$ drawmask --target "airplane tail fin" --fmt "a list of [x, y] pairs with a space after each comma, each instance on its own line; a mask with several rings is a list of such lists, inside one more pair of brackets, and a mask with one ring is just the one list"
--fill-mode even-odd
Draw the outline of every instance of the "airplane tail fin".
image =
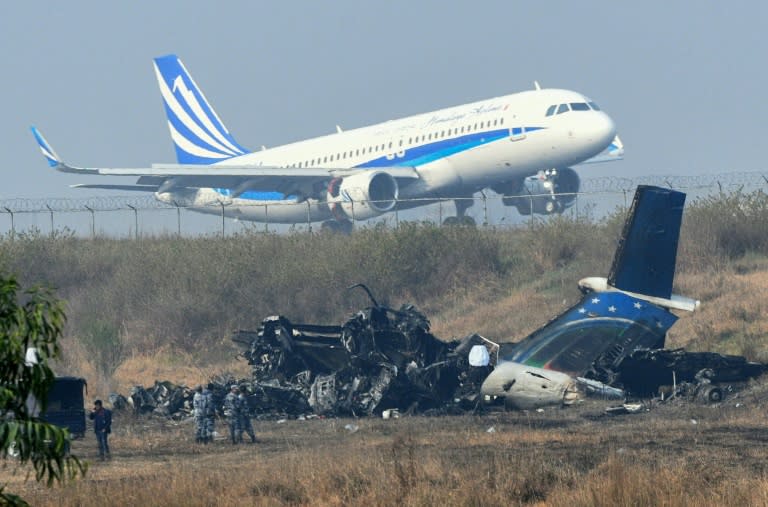
[[637, 189], [630, 211], [630, 215], [625, 224], [608, 279], [608, 284], [622, 290], [644, 295], [669, 299], [672, 295], [672, 287], [675, 269], [677, 248], [685, 198], [685, 194], [672, 190], [653, 186], [641, 185]]
[[41, 132], [34, 126], [30, 127], [30, 128], [36, 140], [41, 151], [51, 167], [57, 167], [63, 164], [62, 160], [43, 136]]
[[178, 57], [171, 54], [154, 59], [154, 68], [164, 103], [170, 132], [175, 145], [177, 159], [180, 164], [210, 164], [251, 152], [239, 145], [224, 125]]

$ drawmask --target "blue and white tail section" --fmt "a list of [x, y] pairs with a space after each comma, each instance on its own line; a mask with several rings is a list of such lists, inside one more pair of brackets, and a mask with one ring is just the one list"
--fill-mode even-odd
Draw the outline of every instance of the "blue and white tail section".
[[172, 54], [153, 59], [155, 71], [166, 111], [170, 133], [175, 145], [177, 159], [180, 164], [211, 164], [246, 154], [250, 152], [236, 141], [224, 125], [178, 57]]
[[30, 127], [30, 128], [36, 140], [41, 151], [51, 167], [57, 167], [63, 164], [61, 159], [55, 151], [50, 145], [38, 129], [34, 126]]

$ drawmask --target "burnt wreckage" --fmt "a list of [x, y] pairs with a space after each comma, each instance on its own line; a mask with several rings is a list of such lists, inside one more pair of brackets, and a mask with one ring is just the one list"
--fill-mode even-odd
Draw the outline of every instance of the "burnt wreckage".
[[[473, 409], [479, 400], [479, 386], [490, 371], [488, 348], [492, 350], [497, 347], [478, 335], [472, 335], [460, 341], [444, 342], [431, 335], [429, 320], [411, 305], [404, 305], [398, 310], [379, 305], [372, 296], [373, 305], [357, 313], [341, 326], [296, 324], [281, 316], [267, 317], [258, 331], [239, 331], [232, 339], [248, 348], [243, 354], [253, 368], [253, 374], [249, 386], [249, 403], [255, 413], [284, 413], [292, 415], [307, 413], [362, 416], [381, 413], [392, 408], [405, 413], [435, 410], [443, 412]], [[470, 366], [470, 353], [475, 345], [483, 349], [485, 360]]]
[[672, 293], [678, 242], [685, 198], [685, 193], [653, 186], [638, 186], [608, 277], [583, 278], [578, 284], [584, 296], [576, 304], [518, 343], [505, 348], [496, 367], [481, 386], [484, 396], [502, 401], [510, 407], [526, 409], [547, 405], [568, 405], [591, 393], [621, 397], [626, 395], [643, 396], [653, 395], [663, 385], [693, 386], [692, 392], [706, 391], [707, 400], [718, 401], [724, 393], [716, 387], [716, 382], [742, 381], [763, 373], [766, 365], [749, 363], [743, 358], [713, 354], [663, 350], [667, 332], [678, 318], [671, 310], [694, 312], [700, 302]]
[[[232, 339], [245, 347], [244, 356], [252, 367], [252, 378], [240, 380], [229, 378], [214, 379], [214, 398], [218, 407], [232, 382], [246, 388], [252, 414], [259, 417], [314, 415], [363, 415], [419, 412], [450, 413], [477, 408], [482, 399], [499, 402], [511, 408], [526, 409], [549, 405], [569, 405], [590, 395], [612, 398], [653, 397], [663, 388], [674, 397], [717, 402], [733, 387], [765, 372], [768, 365], [749, 362], [742, 357], [664, 349], [667, 332], [676, 321], [675, 311], [695, 311], [699, 301], [671, 294], [685, 194], [660, 187], [639, 186], [635, 195], [608, 278], [583, 278], [578, 284], [584, 295], [579, 302], [518, 343], [496, 344], [474, 333], [460, 341], [444, 342], [431, 335], [429, 319], [409, 304], [397, 310], [380, 305], [364, 285], [372, 304], [339, 326], [296, 324], [282, 316], [267, 317], [257, 331], [238, 331]], [[157, 382], [151, 390], [136, 388], [130, 399], [137, 411], [171, 415], [190, 411], [192, 391]]]

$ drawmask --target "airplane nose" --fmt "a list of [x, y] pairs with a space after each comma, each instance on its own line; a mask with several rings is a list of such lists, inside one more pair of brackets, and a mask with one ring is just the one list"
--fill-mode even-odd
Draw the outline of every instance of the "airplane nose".
[[591, 142], [606, 147], [611, 143], [616, 135], [616, 125], [609, 115], [602, 112], [599, 112], [590, 124], [587, 133], [587, 139]]

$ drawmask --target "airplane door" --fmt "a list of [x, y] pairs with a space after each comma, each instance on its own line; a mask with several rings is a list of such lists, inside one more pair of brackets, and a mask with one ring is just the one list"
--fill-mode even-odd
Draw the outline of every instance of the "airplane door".
[[525, 139], [526, 137], [525, 127], [513, 127], [509, 129], [510, 137], [509, 136], [510, 141], [517, 141]]

